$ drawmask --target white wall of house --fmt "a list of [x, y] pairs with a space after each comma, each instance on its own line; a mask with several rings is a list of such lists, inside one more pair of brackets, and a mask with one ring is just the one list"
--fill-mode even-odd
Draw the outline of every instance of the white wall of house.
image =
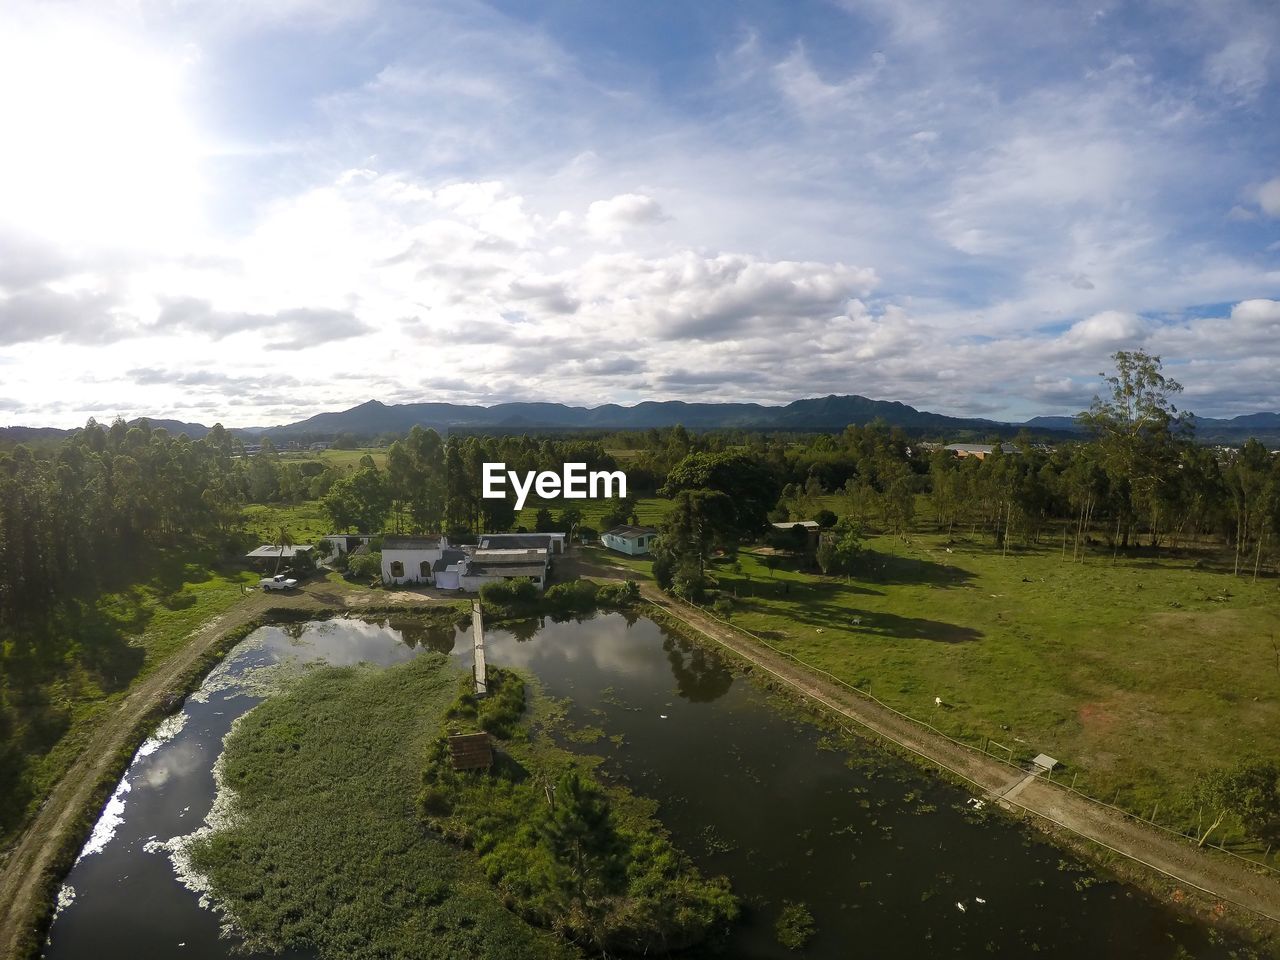
[[656, 538], [657, 534], [647, 534], [635, 537], [627, 537], [606, 533], [601, 538], [605, 546], [623, 553], [634, 556], [649, 554], [652, 543]]
[[444, 570], [435, 573], [435, 585], [437, 589], [446, 590], [456, 590], [461, 588], [460, 578], [461, 564], [452, 564]]
[[444, 545], [432, 548], [406, 549], [383, 549], [382, 554], [382, 578], [384, 583], [392, 584], [425, 583], [433, 583], [432, 566], [442, 557]]

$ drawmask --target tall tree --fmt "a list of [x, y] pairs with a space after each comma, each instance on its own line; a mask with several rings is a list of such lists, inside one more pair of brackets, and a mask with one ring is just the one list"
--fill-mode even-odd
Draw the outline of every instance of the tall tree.
[[1178, 382], [1163, 375], [1160, 357], [1137, 351], [1120, 351], [1113, 355], [1116, 371], [1113, 375], [1100, 374], [1109, 389], [1108, 397], [1095, 396], [1091, 407], [1076, 419], [1092, 433], [1098, 448], [1102, 465], [1112, 480], [1126, 492], [1118, 505], [1122, 511], [1117, 518], [1122, 545], [1128, 546], [1133, 521], [1144, 513], [1151, 516], [1159, 487], [1168, 481], [1177, 464], [1176, 436], [1190, 431], [1190, 421], [1178, 411], [1172, 400], [1183, 389]]

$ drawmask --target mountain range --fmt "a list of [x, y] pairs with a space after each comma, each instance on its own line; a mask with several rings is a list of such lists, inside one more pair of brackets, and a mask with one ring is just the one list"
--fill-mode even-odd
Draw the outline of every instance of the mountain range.
[[[417, 424], [441, 431], [539, 431], [641, 429], [682, 425], [693, 430], [734, 428], [749, 429], [830, 431], [878, 420], [909, 431], [960, 440], [1013, 435], [1024, 429], [1043, 437], [1078, 435], [1080, 428], [1070, 416], [1038, 416], [1022, 423], [955, 417], [923, 411], [899, 402], [875, 400], [856, 395], [802, 399], [780, 406], [745, 403], [646, 401], [629, 407], [616, 404], [586, 407], [547, 402], [516, 402], [485, 406], [432, 402], [391, 405], [372, 400], [342, 411], [322, 413], [297, 422], [266, 427], [234, 428], [230, 432], [245, 439], [271, 438], [275, 441], [331, 440], [341, 433], [367, 438], [404, 433]], [[1255, 413], [1229, 419], [1195, 418], [1197, 438], [1203, 442], [1236, 443], [1254, 435], [1270, 443], [1280, 442], [1280, 413]], [[0, 438], [24, 442], [52, 439], [70, 432], [54, 428], [13, 426], [0, 429]], [[146, 418], [151, 425], [198, 438], [210, 430], [206, 425], [166, 419]]]

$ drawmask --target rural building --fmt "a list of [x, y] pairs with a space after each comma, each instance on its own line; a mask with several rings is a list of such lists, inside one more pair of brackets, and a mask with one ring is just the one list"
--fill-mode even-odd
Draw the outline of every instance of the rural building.
[[362, 545], [366, 546], [376, 535], [361, 534], [357, 535], [339, 534], [330, 534], [321, 538], [317, 544], [321, 551], [332, 557], [349, 553]]
[[[994, 445], [980, 444], [950, 444], [943, 448], [961, 458], [972, 457], [981, 460], [994, 451]], [[1016, 446], [1011, 443], [1001, 443], [1000, 448], [1002, 453], [1009, 454], [1015, 454], [1019, 452]]]
[[560, 555], [565, 551], [566, 533], [505, 533], [503, 534], [481, 534], [478, 539], [479, 547], [485, 549], [539, 549], [546, 550], [550, 556]]
[[436, 560], [432, 568], [433, 579], [436, 587], [442, 590], [450, 589], [454, 590], [461, 589], [460, 575], [466, 563], [467, 555], [463, 550], [450, 548], [444, 550], [440, 559]]
[[434, 583], [433, 572], [434, 563], [441, 559], [449, 545], [447, 539], [441, 536], [387, 536], [382, 541], [382, 581], [389, 584]]
[[[551, 557], [547, 549], [489, 549], [478, 547], [471, 551], [460, 573], [460, 585], [463, 590], [477, 591], [486, 583], [508, 580], [531, 580], [541, 592], [545, 588], [551, 564]], [[491, 542], [482, 538], [482, 542]]]
[[774, 546], [786, 549], [791, 549], [799, 545], [795, 539], [798, 535], [796, 531], [802, 531], [806, 537], [805, 542], [808, 549], [812, 549], [817, 546], [821, 532], [821, 526], [816, 520], [797, 520], [772, 523], [768, 542]]
[[[445, 536], [386, 536], [382, 542], [382, 580], [388, 584], [431, 584], [439, 589], [477, 591], [486, 583], [508, 580], [528, 580], [544, 591], [549, 577], [557, 544], [563, 546], [565, 534], [480, 534], [478, 546], [466, 545], [452, 546]], [[356, 549], [368, 549], [366, 544]]]
[[316, 548], [311, 545], [300, 545], [284, 546], [268, 544], [264, 544], [246, 554], [245, 559], [254, 567], [260, 569], [272, 568], [278, 563], [282, 564], [291, 562], [300, 555], [314, 554]]
[[648, 554], [659, 531], [654, 527], [627, 525], [623, 524], [603, 533], [601, 539], [606, 547], [631, 556]]

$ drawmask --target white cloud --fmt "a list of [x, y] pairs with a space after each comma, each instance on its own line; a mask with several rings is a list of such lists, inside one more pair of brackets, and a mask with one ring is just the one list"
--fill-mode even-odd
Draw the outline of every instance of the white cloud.
[[1130, 349], [1140, 346], [1147, 336], [1147, 324], [1139, 317], [1130, 313], [1111, 310], [1095, 314], [1072, 325], [1063, 336], [1063, 341], [1075, 347]]
[[623, 233], [636, 227], [659, 223], [669, 219], [655, 199], [646, 195], [634, 193], [618, 194], [607, 200], [596, 200], [589, 205], [585, 219], [588, 230], [599, 237], [620, 238]]
[[[1073, 5], [958, 4], [856, 0], [758, 19], [735, 8], [732, 32], [689, 33], [685, 62], [616, 56], [545, 19], [457, 2], [356, 7], [356, 17], [321, 17], [317, 0], [295, 0], [226, 18], [192, 6], [117, 4], [112, 24], [75, 2], [15, 17], [0, 12], [0, 43], [53, 85], [38, 96], [85, 122], [49, 131], [46, 112], [6, 101], [37, 149], [0, 155], [0, 215], [0, 356], [7, 395], [34, 398], [15, 418], [73, 423], [100, 409], [272, 422], [365, 400], [538, 398], [598, 402], [686, 396], [783, 401], [800, 394], [858, 392], [950, 411], [1035, 413], [1074, 402], [1113, 349], [1143, 344], [1164, 354], [1194, 394], [1225, 409], [1272, 403], [1277, 387], [1249, 366], [1280, 362], [1273, 307], [1280, 295], [1275, 229], [1280, 193], [1268, 132], [1278, 120], [1269, 52], [1256, 38], [1278, 35], [1275, 7], [1245, 0], [1190, 4], [1179, 19], [1135, 13], [1135, 24]], [[273, 349], [300, 350], [289, 389], [272, 389]], [[85, 86], [85, 73], [107, 67], [100, 91]]]
[[1263, 211], [1271, 217], [1280, 217], [1280, 176], [1263, 184], [1258, 190], [1258, 201]]

